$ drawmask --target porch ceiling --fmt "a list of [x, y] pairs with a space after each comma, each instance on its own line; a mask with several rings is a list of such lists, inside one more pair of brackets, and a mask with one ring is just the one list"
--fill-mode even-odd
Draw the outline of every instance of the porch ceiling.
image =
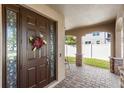
[[80, 27], [83, 27], [97, 24], [101, 23], [105, 23], [106, 22], [115, 20], [116, 17], [119, 11], [121, 11], [123, 9], [124, 5], [118, 4], [106, 4], [108, 5], [103, 4], [99, 5], [101, 4], [72, 4], [74, 5], [70, 4], [55, 4], [51, 5], [48, 5], [57, 11], [61, 13], [65, 16], [65, 30], [68, 30]]

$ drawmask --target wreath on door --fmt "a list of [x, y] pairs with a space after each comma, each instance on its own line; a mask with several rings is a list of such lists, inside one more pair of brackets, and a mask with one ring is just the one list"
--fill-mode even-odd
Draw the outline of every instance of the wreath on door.
[[30, 36], [29, 41], [32, 46], [32, 51], [36, 51], [36, 49], [39, 49], [44, 45], [48, 43], [44, 40], [43, 41], [43, 36], [41, 35], [39, 36], [34, 36], [36, 37]]

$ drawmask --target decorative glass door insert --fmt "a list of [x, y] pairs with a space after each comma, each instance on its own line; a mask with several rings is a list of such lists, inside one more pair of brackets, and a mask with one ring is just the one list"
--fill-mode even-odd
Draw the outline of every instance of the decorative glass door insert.
[[6, 85], [8, 88], [12, 88], [17, 87], [17, 81], [16, 83], [17, 79], [17, 64], [16, 66], [17, 62], [17, 13], [11, 10], [7, 9], [6, 12], [6, 69], [7, 67], [6, 72]]

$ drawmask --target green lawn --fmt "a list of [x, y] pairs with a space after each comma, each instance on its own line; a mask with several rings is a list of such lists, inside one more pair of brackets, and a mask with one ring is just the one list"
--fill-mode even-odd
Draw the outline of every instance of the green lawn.
[[[109, 68], [110, 63], [104, 60], [92, 58], [84, 58], [83, 60], [83, 64], [84, 62], [85, 64], [97, 67], [106, 69], [110, 69]], [[76, 57], [68, 57], [68, 60], [70, 64], [75, 64], [76, 59], [74, 58]], [[66, 58], [67, 58], [67, 57], [66, 56]]]

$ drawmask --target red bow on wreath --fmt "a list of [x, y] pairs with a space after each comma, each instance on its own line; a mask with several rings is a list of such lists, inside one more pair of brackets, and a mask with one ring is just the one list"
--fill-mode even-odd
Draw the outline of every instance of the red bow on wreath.
[[33, 47], [32, 50], [35, 51], [35, 50], [40, 48], [47, 43], [46, 42], [46, 41], [42, 39], [41, 34], [40, 37], [36, 36], [37, 37], [32, 37], [32, 35], [29, 39], [30, 42]]

